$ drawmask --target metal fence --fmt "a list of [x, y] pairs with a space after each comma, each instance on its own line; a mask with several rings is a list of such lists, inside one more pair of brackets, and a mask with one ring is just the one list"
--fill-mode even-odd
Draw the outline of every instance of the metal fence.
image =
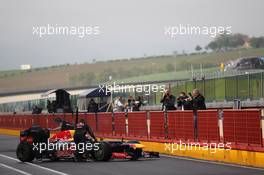
[[[191, 92], [195, 88], [199, 89], [201, 93], [205, 96], [206, 102], [221, 101], [219, 102], [228, 101], [233, 101], [234, 99], [247, 100], [260, 100], [264, 98], [264, 71], [254, 70], [252, 71], [243, 72], [241, 71], [227, 72], [220, 74], [216, 76], [205, 75], [205, 77], [200, 77], [197, 75], [195, 79], [189, 80], [180, 80], [162, 81], [148, 82], [140, 83], [145, 84], [163, 84], [170, 87], [173, 95], [177, 97], [182, 91], [187, 92], [185, 93]], [[46, 104], [42, 100], [28, 101], [18, 102], [6, 104], [0, 104], [0, 112], [11, 112], [16, 111], [15, 109], [22, 105], [24, 111], [30, 111], [33, 104], [35, 104], [45, 108]], [[160, 101], [162, 94], [161, 92], [155, 93], [151, 92], [148, 96], [143, 93], [131, 92], [133, 93], [114, 93], [113, 96], [122, 96], [126, 98], [130, 95], [136, 98], [139, 96], [143, 96], [144, 101], [146, 101], [148, 105], [160, 105]], [[77, 101], [77, 96], [72, 96], [72, 106], [76, 105]]]
[[231, 101], [235, 99], [246, 100], [248, 99], [253, 100], [258, 100], [264, 97], [263, 88], [263, 84], [264, 72], [260, 72], [258, 73], [246, 73], [234, 76], [221, 77], [217, 78], [196, 80], [189, 81], [173, 84], [171, 84], [171, 89], [173, 94], [177, 96], [181, 91], [187, 92], [191, 92], [195, 88], [199, 89], [202, 94], [206, 97], [206, 102], [217, 101]]

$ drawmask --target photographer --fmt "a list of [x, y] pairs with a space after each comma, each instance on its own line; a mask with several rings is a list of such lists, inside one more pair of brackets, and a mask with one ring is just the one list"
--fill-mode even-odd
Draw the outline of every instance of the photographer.
[[166, 89], [163, 95], [163, 97], [160, 101], [162, 104], [162, 110], [173, 110], [177, 109], [175, 107], [175, 97], [171, 94], [169, 89]]
[[198, 89], [194, 89], [192, 92], [192, 94], [189, 93], [190, 98], [189, 96], [188, 101], [190, 101], [192, 103], [194, 112], [194, 130], [195, 138], [197, 141], [198, 137], [198, 127], [197, 110], [204, 110], [206, 109], [205, 100], [204, 96], [200, 94], [199, 90]]
[[191, 101], [193, 106], [193, 110], [204, 110], [206, 109], [205, 100], [204, 96], [201, 94], [200, 93], [198, 89], [194, 89], [191, 95], [190, 93], [189, 96], [190, 94], [189, 101]]
[[177, 107], [182, 110], [192, 110], [192, 108], [193, 110], [192, 103], [189, 99], [189, 98], [186, 94], [185, 92], [181, 92], [178, 98], [177, 99]]
[[140, 108], [142, 104], [143, 104], [142, 99], [139, 95], [137, 99], [135, 102], [135, 108], [134, 106], [133, 111], [140, 111]]
[[124, 111], [124, 106], [123, 101], [121, 96], [116, 97], [116, 100], [114, 101], [114, 105], [113, 112], [120, 112]]
[[131, 96], [129, 96], [127, 101], [125, 105], [125, 108], [127, 112], [131, 112], [134, 111], [135, 105], [135, 101], [133, 97]]

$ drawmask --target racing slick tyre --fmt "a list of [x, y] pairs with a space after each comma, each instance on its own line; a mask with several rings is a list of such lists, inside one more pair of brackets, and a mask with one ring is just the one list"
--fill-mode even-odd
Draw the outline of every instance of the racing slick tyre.
[[49, 158], [52, 162], [59, 161], [60, 160], [59, 157], [58, 158], [55, 152], [53, 152]]
[[135, 160], [133, 161], [140, 159], [138, 158], [142, 157], [142, 149], [136, 148], [138, 149], [133, 150], [132, 153], [132, 158], [129, 160]]
[[94, 150], [93, 154], [93, 158], [97, 161], [109, 161], [107, 160], [111, 159], [112, 155], [111, 147], [108, 143], [104, 142], [99, 142], [98, 146], [99, 148], [98, 150]]
[[23, 143], [19, 143], [19, 145], [17, 147], [16, 154], [18, 159], [23, 162], [29, 162], [33, 161], [34, 157], [35, 159], [34, 153], [32, 149], [32, 145], [28, 144], [30, 143], [24, 142]]

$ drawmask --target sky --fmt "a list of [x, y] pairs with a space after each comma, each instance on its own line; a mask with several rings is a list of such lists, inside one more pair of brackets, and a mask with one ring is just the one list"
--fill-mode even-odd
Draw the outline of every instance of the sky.
[[[225, 27], [230, 26], [233, 34], [238, 32], [252, 36], [264, 36], [264, 25], [263, 20], [264, 0], [151, 0], [98, 0], [94, 1], [88, 0], [22, 0], [0, 0], [0, 70], [19, 69], [21, 64], [30, 64], [34, 67], [39, 67], [69, 63], [72, 64], [77, 63], [92, 62], [93, 59], [100, 60], [130, 58], [171, 54], [176, 50], [179, 54], [183, 51], [192, 52], [197, 44], [205, 46], [215, 38], [209, 35], [177, 35], [172, 37], [165, 32], [166, 28], [180, 25], [187, 26], [191, 26], [208, 27], [212, 26], [219, 27]], [[89, 34], [82, 38], [75, 35], [46, 35], [41, 37], [32, 31], [38, 27], [51, 25], [52, 26], [84, 27], [98, 27], [99, 34]]]

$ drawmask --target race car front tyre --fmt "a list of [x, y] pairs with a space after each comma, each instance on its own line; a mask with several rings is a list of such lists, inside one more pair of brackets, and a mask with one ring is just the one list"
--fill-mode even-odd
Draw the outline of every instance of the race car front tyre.
[[111, 147], [108, 143], [104, 142], [100, 142], [98, 145], [98, 148], [100, 149], [94, 150], [93, 154], [93, 158], [97, 161], [109, 161], [107, 160], [111, 159], [112, 155]]
[[19, 145], [17, 147], [16, 154], [18, 159], [23, 162], [29, 162], [33, 161], [35, 157], [32, 149], [32, 145], [28, 144], [30, 143], [24, 142], [23, 143], [19, 143]]

